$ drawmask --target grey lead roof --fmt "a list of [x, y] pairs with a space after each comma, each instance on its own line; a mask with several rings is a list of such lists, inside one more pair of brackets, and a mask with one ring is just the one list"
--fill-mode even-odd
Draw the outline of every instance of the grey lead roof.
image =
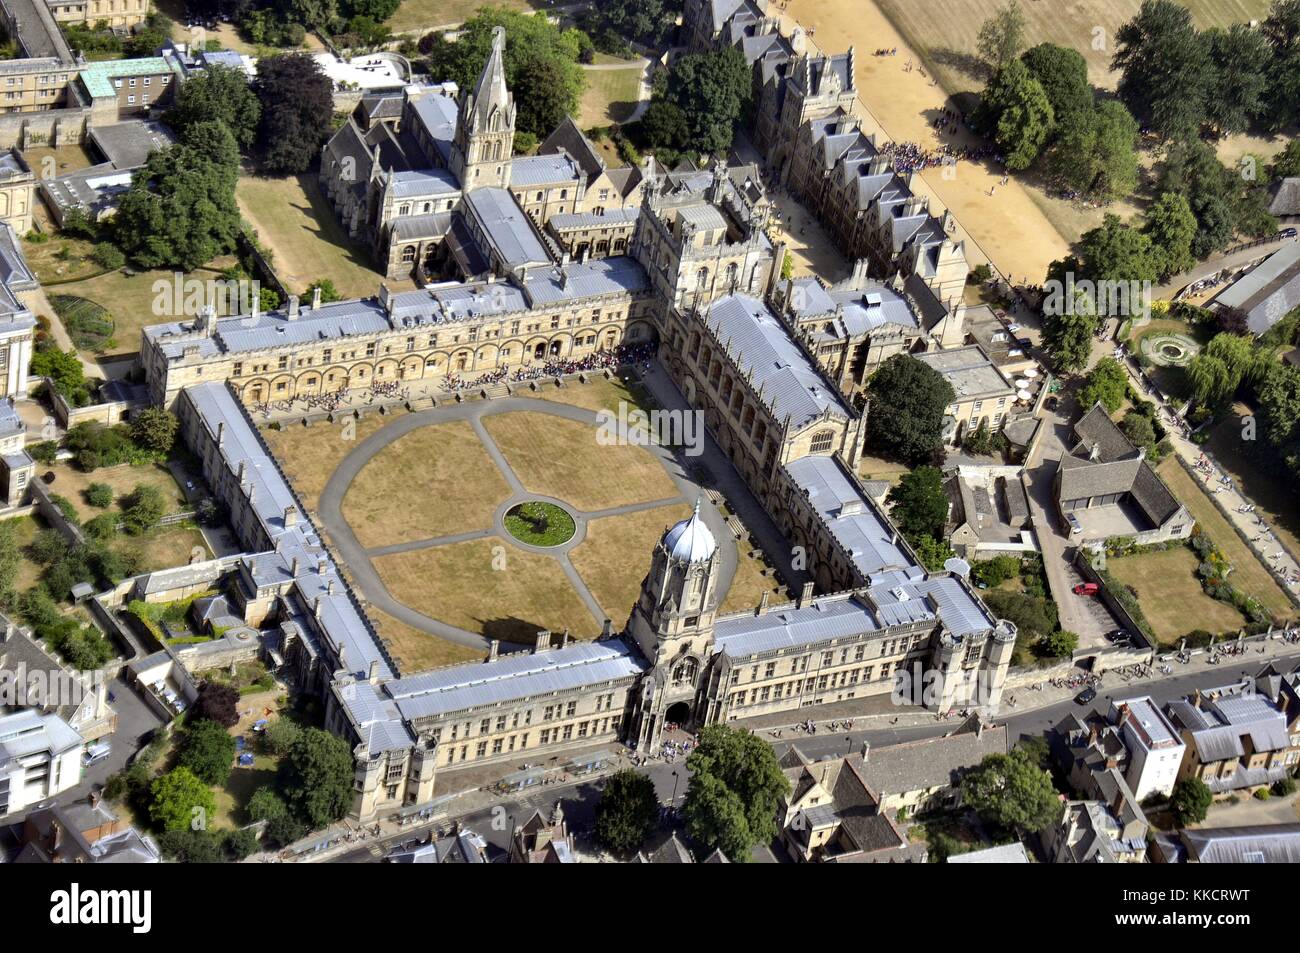
[[780, 607], [759, 616], [748, 614], [718, 621], [715, 628], [714, 651], [736, 658], [786, 648], [796, 649], [883, 628], [868, 603], [855, 598], [834, 600], [816, 600], [802, 607]]
[[582, 178], [581, 171], [576, 161], [565, 153], [549, 154], [517, 157], [512, 160], [509, 180], [512, 187], [533, 187], [545, 185], [576, 185]]
[[473, 190], [466, 195], [466, 203], [472, 211], [488, 241], [508, 270], [524, 265], [549, 263], [553, 259], [536, 233], [530, 219], [519, 207], [509, 191], [499, 188], [482, 188]]
[[386, 683], [383, 687], [405, 719], [421, 719], [491, 704], [613, 681], [640, 675], [646, 665], [631, 646], [619, 639], [566, 645], [562, 648], [502, 656], [490, 662], [457, 666], [418, 674]]
[[714, 301], [709, 311], [707, 321], [719, 341], [723, 343], [742, 372], [752, 371], [752, 385], [763, 390], [765, 401], [778, 420], [790, 415], [794, 428], [800, 428], [828, 412], [840, 418], [849, 419], [852, 415], [837, 393], [763, 302], [749, 295], [733, 294]]
[[795, 484], [802, 489], [810, 505], [818, 513], [862, 577], [867, 578], [884, 570], [903, 568], [912, 565], [899, 544], [897, 532], [880, 517], [845, 473], [838, 460], [830, 456], [810, 455], [786, 464], [786, 469]]

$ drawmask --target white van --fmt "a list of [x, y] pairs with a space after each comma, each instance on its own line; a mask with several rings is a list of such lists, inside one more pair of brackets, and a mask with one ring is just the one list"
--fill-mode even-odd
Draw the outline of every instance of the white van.
[[82, 756], [82, 763], [83, 767], [88, 767], [104, 760], [111, 754], [111, 745], [107, 742], [101, 742], [89, 746]]

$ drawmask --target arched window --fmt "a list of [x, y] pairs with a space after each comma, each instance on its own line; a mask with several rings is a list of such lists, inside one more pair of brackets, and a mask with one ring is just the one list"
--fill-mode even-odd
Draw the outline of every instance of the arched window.
[[813, 435], [810, 448], [812, 453], [825, 453], [831, 450], [834, 442], [835, 435], [833, 431], [821, 431]]
[[406, 245], [402, 251], [402, 261], [405, 263], [412, 263], [415, 261], [417, 249], [415, 245]]
[[691, 658], [686, 658], [681, 661], [672, 669], [671, 676], [672, 685], [677, 686], [685, 684], [693, 684], [695, 679], [698, 666], [695, 660]]

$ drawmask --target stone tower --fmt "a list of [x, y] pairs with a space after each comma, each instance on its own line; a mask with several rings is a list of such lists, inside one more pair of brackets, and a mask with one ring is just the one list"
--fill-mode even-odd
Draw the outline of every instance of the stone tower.
[[709, 717], [700, 702], [709, 660], [718, 595], [720, 555], [716, 540], [703, 521], [698, 501], [693, 514], [668, 530], [656, 547], [651, 565], [629, 623], [629, 634], [652, 666], [640, 685], [633, 731], [629, 733], [640, 751], [658, 748], [665, 725], [699, 726]]
[[508, 187], [510, 179], [516, 112], [513, 97], [506, 85], [504, 59], [505, 29], [498, 26], [494, 30], [492, 50], [473, 91], [463, 96], [460, 105], [450, 167], [465, 191], [487, 187]]

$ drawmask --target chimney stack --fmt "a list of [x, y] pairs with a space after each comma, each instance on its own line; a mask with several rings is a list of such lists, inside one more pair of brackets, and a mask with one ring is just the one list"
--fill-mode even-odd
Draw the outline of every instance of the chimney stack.
[[870, 742], [864, 738], [861, 745], [860, 752], [860, 756], [864, 764], [869, 762]]
[[295, 506], [290, 505], [285, 507], [283, 514], [283, 522], [285, 527], [289, 528], [297, 525], [298, 519], [298, 513]]
[[318, 284], [313, 290], [311, 307], [313, 311], [318, 310], [321, 306], [321, 288]]
[[757, 608], [756, 615], [759, 617], [767, 613], [770, 593], [768, 591], [764, 591], [761, 595], [759, 604]]
[[368, 675], [368, 680], [372, 685], [377, 684], [379, 676], [379, 663], [377, 659], [372, 659], [369, 666]]
[[299, 299], [297, 295], [290, 295], [288, 299], [287, 316], [289, 320], [297, 320], [299, 316]]
[[489, 650], [485, 662], [491, 662], [497, 659], [499, 650], [499, 640], [492, 639], [489, 643]]
[[809, 604], [812, 598], [814, 587], [814, 583], [810, 581], [804, 584], [801, 594], [798, 601], [798, 607], [802, 608]]

